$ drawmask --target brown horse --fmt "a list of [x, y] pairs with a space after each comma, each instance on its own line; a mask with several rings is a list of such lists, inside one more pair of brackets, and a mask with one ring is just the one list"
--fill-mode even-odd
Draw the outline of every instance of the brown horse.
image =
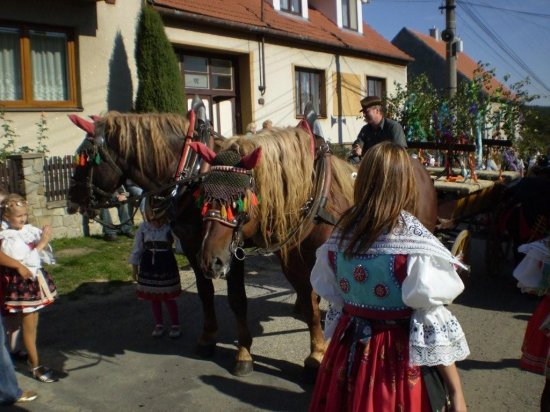
[[[174, 188], [174, 177], [184, 145], [184, 137], [188, 131], [189, 121], [186, 117], [166, 114], [129, 114], [109, 113], [105, 116], [97, 119], [94, 123], [74, 116], [70, 119], [86, 132], [86, 137], [77, 152], [82, 163], [75, 168], [69, 193], [68, 212], [73, 213], [79, 211], [90, 218], [98, 214], [98, 208], [108, 206], [113, 192], [129, 178], [150, 195], [165, 195]], [[184, 252], [195, 273], [198, 293], [202, 303], [204, 319], [203, 330], [198, 342], [197, 351], [200, 355], [207, 356], [212, 355], [215, 347], [218, 326], [214, 306], [214, 290], [213, 283], [203, 275], [196, 258], [199, 250], [201, 235], [201, 217], [192, 195], [198, 185], [199, 181], [186, 179], [186, 183], [181, 185], [178, 194], [173, 201], [172, 221], [174, 232], [180, 241]], [[198, 158], [193, 152], [184, 175], [195, 177], [198, 173]], [[229, 298], [230, 302], [243, 300], [244, 287], [229, 285], [230, 294]], [[245, 319], [239, 322], [246, 322], [246, 314], [237, 314], [238, 318]]]
[[[206, 276], [213, 278], [227, 275], [235, 260], [244, 258], [243, 251], [240, 246], [243, 240], [251, 240], [253, 244], [262, 248], [275, 250], [281, 262], [283, 273], [295, 290], [310, 333], [310, 355], [304, 360], [306, 376], [314, 375], [320, 365], [326, 346], [321, 327], [321, 315], [317, 296], [313, 291], [308, 277], [315, 261], [315, 251], [331, 235], [333, 224], [352, 203], [353, 195], [353, 180], [351, 176], [356, 169], [348, 163], [336, 157], [320, 153], [314, 158], [310, 135], [300, 128], [270, 129], [252, 138], [239, 136], [227, 140], [222, 151], [216, 156], [198, 145], [194, 147], [212, 165], [212, 169], [201, 185], [203, 199], [203, 235], [200, 264]], [[434, 230], [437, 218], [437, 197], [431, 178], [419, 162], [415, 161], [421, 216], [427, 228]], [[241, 373], [249, 373], [254, 366], [250, 352], [252, 338], [247, 328], [239, 330], [239, 345], [237, 360]], [[331, 186], [319, 190], [319, 174], [317, 166], [323, 161], [330, 163], [331, 177], [324, 180]], [[309, 208], [322, 193], [327, 194], [326, 199], [319, 203], [320, 207], [307, 217]], [[251, 158], [260, 159], [255, 167], [253, 175], [245, 170], [251, 167]], [[318, 219], [322, 216], [331, 216], [335, 219]]]

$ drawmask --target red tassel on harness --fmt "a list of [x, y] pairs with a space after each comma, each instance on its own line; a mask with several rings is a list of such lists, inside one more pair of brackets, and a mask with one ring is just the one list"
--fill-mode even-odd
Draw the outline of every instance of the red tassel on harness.
[[230, 223], [231, 222], [235, 220], [234, 217], [231, 206], [228, 206], [227, 209], [227, 219]]
[[257, 206], [259, 202], [258, 203], [258, 199], [255, 194], [256, 193], [251, 192], [250, 195], [250, 205], [253, 206]]
[[208, 206], [209, 206], [208, 202], [205, 202], [202, 207], [201, 211], [201, 215], [204, 216], [205, 216], [208, 210]]
[[83, 154], [81, 154], [80, 157], [80, 163], [79, 161], [80, 166], [85, 166], [86, 164], [86, 160], [87, 162], [86, 156]]

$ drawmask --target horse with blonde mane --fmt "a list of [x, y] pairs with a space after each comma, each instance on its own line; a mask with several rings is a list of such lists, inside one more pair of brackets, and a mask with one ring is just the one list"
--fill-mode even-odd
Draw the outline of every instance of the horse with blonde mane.
[[[296, 291], [301, 310], [309, 329], [311, 352], [305, 361], [306, 377], [316, 372], [326, 348], [321, 325], [321, 316], [317, 296], [313, 293], [309, 278], [315, 259], [315, 251], [328, 237], [333, 229], [333, 223], [320, 219], [314, 204], [323, 191], [327, 196], [322, 205], [326, 216], [331, 215], [336, 219], [351, 206], [353, 197], [353, 184], [352, 173], [357, 169], [348, 163], [334, 156], [313, 153], [310, 135], [301, 128], [276, 129], [264, 130], [254, 137], [238, 136], [228, 139], [217, 156], [198, 145], [191, 145], [213, 166], [201, 185], [203, 204], [203, 236], [200, 263], [201, 269], [210, 279], [228, 275], [232, 264], [236, 261], [233, 257], [240, 249], [241, 239], [251, 241], [254, 245], [267, 251], [273, 250], [280, 259], [283, 273]], [[237, 354], [237, 367], [239, 375], [252, 372], [253, 364], [251, 353], [252, 338], [246, 325], [239, 325], [239, 346]], [[326, 184], [330, 187], [320, 188], [317, 177], [319, 162], [326, 162], [332, 173]], [[254, 174], [247, 177], [242, 165], [261, 150], [261, 159], [254, 166]], [[236, 163], [241, 166], [230, 170]], [[236, 194], [227, 198], [226, 193]], [[223, 184], [225, 188], [217, 190]], [[255, 184], [248, 185], [252, 180]]]

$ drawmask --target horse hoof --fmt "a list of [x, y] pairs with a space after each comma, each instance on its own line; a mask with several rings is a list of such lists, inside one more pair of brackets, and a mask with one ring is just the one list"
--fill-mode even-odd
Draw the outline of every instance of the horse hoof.
[[253, 370], [253, 361], [237, 361], [237, 362], [233, 370], [233, 375], [241, 377], [244, 376], [251, 374]]
[[204, 358], [210, 358], [214, 356], [216, 349], [216, 343], [211, 343], [207, 344], [198, 344], [196, 348], [196, 353], [199, 357]]
[[302, 379], [303, 383], [310, 384], [314, 384], [316, 380], [319, 368], [318, 367], [304, 366], [302, 377]]

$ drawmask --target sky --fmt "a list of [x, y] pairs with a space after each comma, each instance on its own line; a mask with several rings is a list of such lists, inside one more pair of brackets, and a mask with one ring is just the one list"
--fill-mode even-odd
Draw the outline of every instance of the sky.
[[[532, 95], [542, 96], [530, 104], [550, 106], [550, 0], [456, 0], [456, 33], [463, 40], [464, 52], [476, 61], [481, 61], [496, 69], [496, 78], [508, 85], [527, 78], [531, 78], [531, 84], [526, 90]], [[444, 4], [446, 0], [369, 0], [363, 7], [363, 20], [387, 39], [391, 41], [403, 27], [429, 35], [429, 29], [435, 26], [441, 31], [445, 28], [445, 14], [438, 8]], [[504, 75], [511, 75], [507, 83], [503, 81]]]

